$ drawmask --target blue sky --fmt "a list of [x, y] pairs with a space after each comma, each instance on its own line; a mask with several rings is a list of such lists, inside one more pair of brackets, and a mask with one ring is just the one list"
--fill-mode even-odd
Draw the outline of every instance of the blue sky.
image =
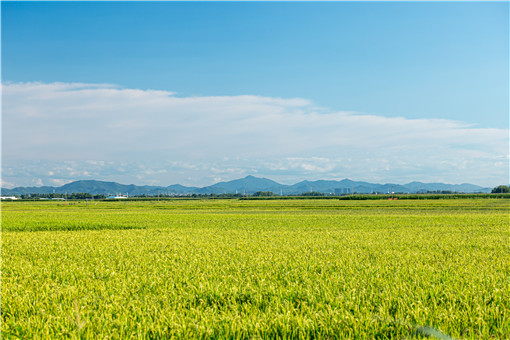
[[[509, 10], [507, 2], [403, 2], [257, 2], [2, 2], [3, 162], [3, 185], [58, 184], [85, 178], [116, 180], [124, 183], [204, 185], [252, 174], [287, 182], [303, 179], [358, 179], [402, 183], [414, 180], [490, 185], [508, 183], [509, 67]], [[35, 138], [15, 143], [21, 133]]]

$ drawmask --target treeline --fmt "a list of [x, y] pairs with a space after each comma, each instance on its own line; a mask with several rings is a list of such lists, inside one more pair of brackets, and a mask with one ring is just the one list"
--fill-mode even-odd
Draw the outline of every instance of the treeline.
[[20, 199], [103, 199], [107, 197], [102, 194], [93, 195], [89, 193], [69, 193], [71, 194], [50, 193], [42, 194], [35, 193], [31, 194], [24, 194], [20, 195]]
[[494, 188], [491, 192], [492, 193], [510, 193], [510, 186], [501, 185], [499, 186]]
[[[510, 187], [501, 185], [492, 190], [492, 193], [471, 193], [467, 194], [448, 191], [428, 191], [424, 193], [408, 194], [402, 193], [388, 194], [384, 193], [366, 194], [341, 194], [343, 195], [315, 192], [307, 192], [296, 195], [279, 195], [269, 191], [259, 191], [252, 194], [229, 193], [219, 194], [212, 193], [208, 194], [143, 195], [137, 195], [127, 198], [130, 200], [154, 200], [191, 199], [324, 199], [357, 200], [398, 199], [445, 199], [468, 198], [510, 198]], [[77, 193], [69, 193], [65, 194], [57, 193], [50, 193], [42, 194], [34, 193], [32, 194], [23, 194], [17, 197], [26, 200], [33, 200], [50, 199], [59, 200], [100, 200], [107, 199], [107, 196], [103, 194]]]
[[287, 196], [257, 197], [253, 196], [239, 198], [242, 200], [258, 200], [277, 199], [288, 200], [311, 199], [325, 199], [348, 200], [368, 200], [409, 199], [417, 199], [421, 200], [434, 199], [456, 199], [479, 198], [499, 198], [510, 199], [510, 193], [495, 194], [489, 193], [473, 193], [469, 194], [392, 194], [358, 194], [339, 196], [326, 195], [318, 196], [303, 195]]
[[231, 193], [217, 194], [213, 193], [209, 194], [199, 194], [193, 193], [195, 194], [170, 194], [148, 195], [145, 194], [141, 195], [134, 195], [129, 198], [147, 199], [151, 199], [158, 198], [163, 199], [186, 198], [240, 198], [244, 196], [241, 194]]

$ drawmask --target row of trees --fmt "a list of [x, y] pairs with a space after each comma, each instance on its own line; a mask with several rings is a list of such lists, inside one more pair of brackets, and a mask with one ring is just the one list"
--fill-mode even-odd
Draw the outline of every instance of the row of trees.
[[78, 199], [104, 199], [106, 196], [102, 194], [93, 195], [89, 193], [72, 193], [68, 194], [52, 193], [42, 194], [36, 193], [32, 193], [34, 194], [23, 194], [19, 196], [23, 199]]
[[[24, 194], [20, 195], [20, 198], [25, 199], [105, 199], [107, 195], [99, 194], [94, 195], [89, 193], [68, 193], [70, 194], [52, 193], [40, 194], [34, 193], [36, 194]], [[269, 191], [259, 191], [249, 195], [245, 195], [237, 193], [213, 194], [215, 193], [207, 194], [202, 194], [180, 195], [178, 196], [184, 196], [194, 198], [240, 198], [245, 196], [258, 197], [272, 197], [281, 196]], [[510, 193], [510, 186], [500, 185], [492, 189], [491, 193]], [[289, 195], [292, 196], [315, 196], [313, 197], [332, 196], [325, 193], [317, 192], [306, 192], [299, 195]], [[165, 198], [176, 197], [172, 195], [140, 195], [133, 197], [142, 198], [151, 198], [158, 197]], [[428, 191], [427, 194], [455, 194], [451, 191], [441, 191]]]
[[490, 192], [493, 193], [510, 193], [510, 186], [500, 185], [498, 187], [492, 188], [494, 189]]

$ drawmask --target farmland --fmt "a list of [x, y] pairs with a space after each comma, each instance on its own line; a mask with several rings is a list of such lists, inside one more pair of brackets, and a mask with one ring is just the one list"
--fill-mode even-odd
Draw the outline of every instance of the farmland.
[[247, 200], [181, 200], [141, 202], [2, 202], [1, 309], [3, 338], [136, 338], [415, 338], [431, 336], [473, 339], [485, 338], [510, 339], [510, 236], [509, 223], [510, 199], [458, 199], [454, 200], [343, 201], [335, 200]]

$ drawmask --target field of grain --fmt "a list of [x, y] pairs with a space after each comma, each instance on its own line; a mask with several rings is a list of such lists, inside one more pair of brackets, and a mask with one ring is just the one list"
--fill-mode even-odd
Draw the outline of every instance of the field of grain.
[[174, 200], [158, 202], [2, 202], [1, 267], [1, 338], [85, 338], [89, 339], [210, 338], [334, 338], [345, 339], [426, 337], [472, 339], [510, 339], [510, 236], [509, 223], [510, 199], [460, 199], [456, 200], [343, 201], [333, 200], [244, 201], [236, 200]]

